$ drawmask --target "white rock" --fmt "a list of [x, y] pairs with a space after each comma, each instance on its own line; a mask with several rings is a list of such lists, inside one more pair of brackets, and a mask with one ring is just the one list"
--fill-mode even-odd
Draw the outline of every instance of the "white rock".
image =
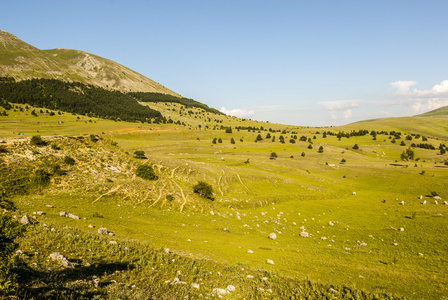
[[439, 196], [434, 196], [433, 199], [437, 200], [441, 200], [443, 199]]
[[31, 223], [28, 217], [26, 215], [24, 216], [20, 219], [20, 223], [24, 225], [28, 225], [31, 224]]
[[363, 247], [367, 246], [367, 243], [363, 242], [359, 244], [360, 248], [362, 246]]
[[275, 240], [277, 237], [275, 233], [270, 233], [269, 236], [269, 238]]
[[190, 287], [196, 289], [200, 289], [200, 285], [196, 283], [191, 283]]
[[329, 224], [329, 226], [334, 226], [334, 223], [330, 221]]
[[255, 277], [252, 275], [247, 275], [248, 280], [249, 279], [253, 279]]
[[106, 234], [107, 235], [109, 233], [107, 229], [108, 228], [99, 228], [98, 231], [99, 234]]
[[77, 220], [80, 219], [79, 216], [69, 213], [68, 214], [67, 216], [70, 218], [75, 219]]
[[233, 292], [237, 289], [232, 285], [228, 285], [226, 288], [227, 291], [229, 292]]
[[272, 260], [268, 259], [267, 259], [266, 263], [269, 264], [274, 265], [274, 262]]
[[404, 231], [404, 228], [399, 228], [399, 231]]
[[109, 244], [111, 245], [115, 245], [118, 243], [115, 241], [110, 241]]
[[300, 236], [305, 238], [309, 237], [309, 233], [308, 233], [304, 231], [300, 233]]
[[212, 290], [212, 294], [220, 296], [220, 295], [224, 295], [228, 293], [229, 292], [225, 289], [219, 288], [215, 288]]
[[249, 249], [248, 248], [247, 253], [253, 254], [251, 253], [254, 253], [253, 250]]
[[63, 211], [62, 210], [59, 214], [59, 216], [64, 217], [68, 216], [67, 215], [67, 212]]

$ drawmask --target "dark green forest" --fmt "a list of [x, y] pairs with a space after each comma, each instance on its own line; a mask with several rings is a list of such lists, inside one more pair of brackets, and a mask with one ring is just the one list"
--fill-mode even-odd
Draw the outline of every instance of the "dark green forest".
[[135, 97], [138, 101], [145, 102], [172, 102], [181, 104], [187, 107], [194, 107], [203, 109], [208, 112], [223, 115], [223, 113], [216, 109], [211, 108], [204, 104], [189, 98], [178, 97], [166, 94], [159, 93], [143, 92], [132, 92], [127, 94]]
[[32, 106], [45, 108], [94, 117], [123, 121], [157, 123], [167, 121], [160, 112], [139, 104], [134, 97], [117, 91], [110, 91], [97, 87], [76, 82], [66, 82], [50, 79], [33, 79], [16, 82], [5, 79], [0, 81], [0, 100], [21, 104], [27, 104]]

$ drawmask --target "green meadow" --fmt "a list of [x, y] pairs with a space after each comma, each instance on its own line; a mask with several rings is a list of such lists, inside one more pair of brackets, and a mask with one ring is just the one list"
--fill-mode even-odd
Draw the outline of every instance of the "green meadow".
[[[197, 108], [181, 108], [181, 104], [151, 103], [149, 107], [162, 111], [165, 116], [184, 124], [151, 124], [120, 122], [56, 112], [51, 116], [46, 110], [18, 105], [5, 116], [0, 116], [0, 137], [7, 152], [0, 155], [0, 161], [16, 168], [27, 168], [31, 173], [40, 168], [47, 170], [58, 163], [65, 174], [52, 176], [49, 184], [14, 196], [13, 200], [19, 210], [17, 216], [27, 215], [34, 218], [26, 233], [19, 241], [19, 247], [26, 255], [24, 262], [28, 265], [29, 297], [51, 296], [50, 282], [62, 273], [68, 276], [52, 290], [65, 292], [67, 297], [132, 298], [157, 298], [164, 299], [212, 297], [213, 289], [233, 285], [237, 290], [222, 297], [230, 299], [378, 299], [389, 298], [426, 299], [447, 299], [448, 211], [448, 154], [442, 154], [438, 146], [448, 143], [448, 129], [445, 116], [398, 118], [366, 121], [339, 127], [298, 127], [239, 119], [205, 112]], [[68, 271], [48, 260], [48, 254], [63, 249], [68, 260], [78, 262], [80, 266]], [[159, 179], [150, 181], [135, 176], [136, 167], [143, 164], [151, 165]], [[193, 192], [193, 187], [200, 180], [213, 186], [213, 199], [206, 199]], [[433, 144], [436, 150], [413, 147], [413, 160], [402, 160], [401, 156], [413, 143]], [[38, 134], [47, 142], [47, 146], [30, 145], [30, 138]], [[338, 132], [348, 133], [365, 129], [368, 134], [337, 137]], [[167, 282], [179, 276], [179, 269], [186, 284], [178, 285]], [[94, 277], [109, 284], [94, 286], [79, 281], [91, 282]], [[79, 216], [79, 220], [59, 216], [61, 210]], [[106, 227], [114, 236], [99, 235], [97, 229]], [[71, 156], [77, 163], [64, 166], [64, 156]], [[134, 151], [144, 151], [145, 159], [135, 158]], [[189, 286], [194, 282], [202, 285], [199, 290]], [[166, 265], [158, 271], [149, 270], [157, 265]], [[85, 266], [87, 262], [95, 267], [96, 272]], [[276, 239], [268, 238], [271, 233], [276, 233]], [[33, 108], [38, 116], [30, 115]], [[42, 210], [43, 215], [32, 214]]]

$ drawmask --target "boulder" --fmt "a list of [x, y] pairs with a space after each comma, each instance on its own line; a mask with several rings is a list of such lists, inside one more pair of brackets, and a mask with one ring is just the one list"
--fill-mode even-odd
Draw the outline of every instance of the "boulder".
[[99, 234], [106, 234], [107, 235], [109, 233], [107, 229], [108, 228], [99, 228], [98, 231]]
[[24, 225], [28, 225], [31, 224], [31, 223], [28, 217], [26, 215], [24, 216], [20, 219], [20, 223]]
[[269, 235], [269, 239], [275, 240], [277, 237], [275, 233], [270, 233]]
[[50, 259], [59, 261], [63, 267], [64, 266], [66, 268], [74, 268], [73, 264], [63, 255], [58, 252], [53, 252], [55, 253], [51, 253], [49, 256]]

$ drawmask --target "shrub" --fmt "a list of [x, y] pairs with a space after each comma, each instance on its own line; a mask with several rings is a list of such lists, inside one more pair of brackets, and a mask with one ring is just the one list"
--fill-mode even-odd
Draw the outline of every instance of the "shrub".
[[318, 150], [318, 153], [323, 153], [324, 149], [323, 146], [320, 146]]
[[358, 144], [355, 144], [352, 148], [352, 149], [356, 150], [360, 149], [359, 148]]
[[95, 135], [91, 134], [90, 136], [90, 140], [95, 143], [96, 141], [97, 143], [98, 139]]
[[31, 140], [30, 141], [30, 145], [41, 146], [45, 146], [48, 144], [43, 140], [42, 139], [40, 135], [35, 135], [37, 136], [32, 136]]
[[9, 152], [6, 146], [4, 145], [0, 145], [0, 153], [8, 153]]
[[145, 152], [141, 150], [138, 150], [134, 152], [134, 158], [139, 159], [146, 159]]
[[63, 160], [63, 163], [67, 165], [73, 165], [75, 164], [75, 160], [71, 157], [66, 155]]
[[0, 217], [0, 284], [0, 293], [5, 294], [14, 291], [15, 276], [12, 272], [12, 270], [14, 259], [14, 255], [17, 245], [14, 241], [18, 237], [23, 233], [25, 229], [18, 221], [14, 220], [11, 216], [2, 214]]
[[205, 182], [201, 181], [199, 181], [193, 188], [193, 192], [198, 194], [202, 197], [212, 200], [214, 200], [213, 195], [213, 189], [211, 185]]
[[174, 200], [174, 196], [169, 194], [170, 195], [166, 195], [166, 199], [169, 201], [173, 201]]
[[136, 172], [136, 176], [140, 177], [147, 180], [157, 180], [158, 178], [153, 169], [152, 166], [148, 165], [141, 165], [137, 168]]
[[50, 173], [43, 169], [39, 169], [35, 171], [32, 178], [32, 182], [37, 185], [40, 186], [45, 186], [49, 184], [50, 183], [51, 175]]
[[230, 140], [231, 144], [235, 144], [235, 142], [234, 138], [231, 138], [231, 142]]
[[407, 150], [403, 151], [401, 155], [401, 159], [404, 161], [409, 161], [414, 159], [415, 154], [413, 150], [412, 150], [410, 146]]
[[302, 152], [301, 155], [303, 157], [305, 157], [305, 152]]
[[275, 153], [277, 152], [271, 152], [270, 155], [270, 159], [275, 159], [279, 156]]

